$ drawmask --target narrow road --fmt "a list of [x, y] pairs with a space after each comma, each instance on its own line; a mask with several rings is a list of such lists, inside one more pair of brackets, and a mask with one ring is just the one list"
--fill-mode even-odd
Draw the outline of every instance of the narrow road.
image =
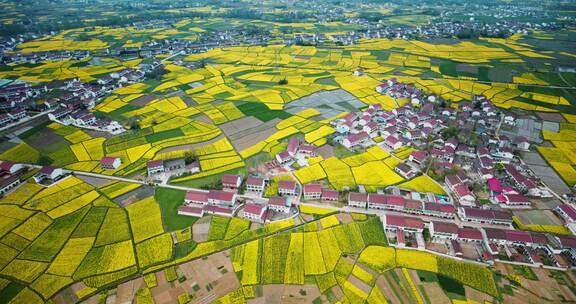
[[[481, 224], [470, 222], [463, 222], [456, 215], [454, 219], [450, 219], [420, 215], [412, 215], [407, 213], [384, 210], [368, 209], [351, 207], [346, 205], [341, 207], [323, 203], [309, 202], [301, 202], [301, 193], [295, 201], [297, 205], [307, 206], [334, 210], [336, 212], [359, 213], [382, 216], [389, 214], [405, 216], [414, 216], [428, 222], [433, 221], [454, 223], [461, 227], [464, 226], [478, 228], [488, 227], [495, 228], [502, 228], [506, 226], [500, 225]], [[141, 184], [148, 184], [140, 180], [88, 172], [73, 170], [68, 170], [76, 175], [85, 176], [118, 181]], [[184, 191], [191, 191], [208, 192], [207, 190], [196, 188], [172, 185], [164, 184], [153, 184], [157, 187], [166, 188]], [[239, 194], [238, 197], [248, 199], [255, 199], [250, 195]], [[263, 202], [267, 202], [268, 198], [261, 198], [257, 201]], [[41, 168], [41, 166], [28, 164], [30, 167]], [[297, 184], [302, 187], [300, 183]]]

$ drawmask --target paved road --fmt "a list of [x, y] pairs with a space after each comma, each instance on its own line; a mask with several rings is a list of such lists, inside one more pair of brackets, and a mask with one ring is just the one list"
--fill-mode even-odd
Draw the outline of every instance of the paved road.
[[[304, 202], [300, 201], [301, 197], [299, 195], [295, 201], [296, 204], [301, 205], [320, 208], [329, 209], [339, 212], [347, 212], [360, 213], [372, 215], [384, 216], [388, 214], [411, 216], [406, 213], [386, 210], [379, 210], [358, 208], [346, 206], [340, 207], [327, 204], [308, 202]], [[480, 228], [483, 227], [502, 228], [505, 226], [499, 225], [477, 224], [478, 223], [463, 222], [457, 217], [454, 219], [449, 219], [427, 216], [421, 216], [417, 216], [425, 221], [435, 221], [456, 223], [459, 226], [464, 226]], [[75, 175], [88, 176], [97, 178], [127, 182], [141, 184], [147, 184], [140, 180], [95, 173], [71, 170]], [[164, 184], [154, 184], [158, 187], [166, 188], [184, 191], [194, 191], [207, 192], [207, 190], [196, 188]], [[241, 194], [237, 197], [247, 199], [254, 199], [262, 203], [266, 203], [269, 199], [265, 198], [256, 198], [252, 195], [248, 194]], [[298, 183], [299, 187], [303, 186]]]

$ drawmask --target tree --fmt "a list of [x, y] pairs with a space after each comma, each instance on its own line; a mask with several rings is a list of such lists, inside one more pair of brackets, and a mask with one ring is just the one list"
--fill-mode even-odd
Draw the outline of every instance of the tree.
[[457, 136], [460, 131], [459, 127], [451, 126], [443, 130], [442, 131], [441, 133], [443, 138], [446, 139]]
[[285, 78], [281, 79], [278, 83], [280, 85], [284, 85], [288, 84], [288, 80]]
[[42, 155], [39, 157], [38, 164], [42, 166], [46, 166], [52, 164], [53, 160], [49, 157], [45, 155]]
[[130, 123], [130, 129], [135, 130], [139, 130], [140, 128], [140, 122], [137, 120], [135, 120]]
[[190, 150], [192, 151], [186, 152], [184, 160], [186, 165], [190, 164], [196, 161], [197, 159], [197, 158], [196, 154], [194, 150]]

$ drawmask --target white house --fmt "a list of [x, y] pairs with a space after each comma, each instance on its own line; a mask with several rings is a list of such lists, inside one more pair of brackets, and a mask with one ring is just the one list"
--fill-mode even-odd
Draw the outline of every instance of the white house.
[[265, 213], [266, 213], [267, 207], [266, 205], [257, 204], [253, 203], [247, 203], [244, 207], [242, 211], [242, 217], [243, 217], [249, 220], [259, 222], [263, 222]]
[[121, 166], [122, 162], [120, 158], [114, 157], [103, 157], [101, 160], [100, 164], [103, 169], [107, 169], [112, 170], [118, 169]]
[[351, 192], [349, 192], [348, 197], [348, 205], [353, 207], [362, 208], [366, 208], [368, 201], [368, 195], [363, 193]]
[[255, 177], [250, 177], [247, 179], [246, 186], [246, 190], [250, 192], [261, 193], [265, 192], [264, 191], [265, 186], [265, 182], [263, 178]]
[[275, 211], [279, 212], [288, 213], [290, 210], [290, 203], [288, 199], [289, 198], [276, 196], [277, 197], [271, 197], [268, 201], [268, 208]]

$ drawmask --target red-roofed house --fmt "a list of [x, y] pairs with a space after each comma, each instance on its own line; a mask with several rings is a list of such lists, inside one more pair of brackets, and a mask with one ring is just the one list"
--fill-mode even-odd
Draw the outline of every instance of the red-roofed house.
[[322, 189], [321, 200], [324, 201], [338, 201], [339, 199], [339, 192], [336, 190], [326, 189]]
[[307, 184], [303, 186], [303, 191], [304, 199], [307, 200], [317, 200], [321, 198], [322, 191], [321, 186], [320, 184], [314, 183], [310, 183], [312, 184]]
[[566, 204], [561, 204], [556, 207], [555, 211], [561, 215], [564, 219], [566, 223], [566, 227], [570, 229], [570, 231], [574, 234], [576, 234], [576, 210], [572, 205]]
[[297, 196], [298, 194], [297, 184], [293, 181], [285, 180], [280, 180], [278, 184], [278, 193], [281, 195], [293, 196]]
[[502, 188], [500, 181], [496, 178], [490, 178], [487, 180], [487, 184], [492, 196], [494, 196], [501, 193], [503, 189]]
[[230, 208], [217, 206], [211, 205], [207, 205], [203, 207], [204, 213], [230, 217], [234, 216], [234, 210]]
[[348, 205], [353, 207], [362, 208], [366, 208], [368, 201], [368, 195], [366, 194], [354, 192], [349, 192], [348, 197]]
[[476, 208], [467, 207], [463, 207], [458, 209], [458, 214], [461, 220], [471, 222], [492, 224], [505, 225], [511, 225], [513, 221], [512, 218], [512, 213], [508, 211], [501, 211], [491, 210]]
[[453, 219], [455, 216], [456, 210], [454, 206], [449, 204], [432, 203], [428, 202], [423, 205], [425, 206], [424, 207], [423, 214], [429, 216], [433, 216], [443, 218]]
[[236, 199], [236, 194], [233, 192], [224, 191], [216, 190], [210, 190], [208, 193], [208, 204], [222, 206], [230, 207], [235, 205]]
[[103, 169], [115, 170], [119, 168], [122, 164], [122, 162], [120, 158], [114, 157], [103, 157], [101, 160], [100, 164]]
[[507, 208], [527, 208], [531, 207], [531, 203], [528, 197], [523, 195], [517, 194], [508, 194], [503, 196], [506, 198], [504, 204], [501, 204], [502, 207]]
[[268, 201], [268, 208], [275, 211], [287, 213], [290, 211], [290, 205], [289, 201], [286, 197], [282, 197], [276, 196], [278, 197], [271, 197]]
[[466, 206], [474, 206], [475, 204], [475, 197], [465, 184], [459, 184], [454, 187], [453, 188], [454, 194], [458, 200], [461, 205]]
[[418, 218], [413, 217], [409, 217], [387, 214], [385, 217], [385, 224], [384, 222], [385, 229], [392, 230], [402, 229], [408, 232], [422, 232], [424, 228], [424, 224], [422, 220]]
[[23, 164], [17, 163], [10, 161], [3, 161], [0, 165], [0, 171], [2, 171], [6, 172], [10, 174], [13, 174], [23, 169], [24, 168]]
[[292, 159], [288, 151], [284, 151], [282, 152], [277, 154], [276, 156], [276, 160], [281, 164], [285, 164], [291, 161]]
[[295, 138], [292, 138], [289, 142], [286, 150], [289, 154], [291, 156], [297, 155], [296, 154], [300, 145], [300, 143], [299, 139]]
[[458, 237], [456, 238], [460, 241], [469, 242], [481, 242], [483, 241], [483, 237], [481, 231], [477, 229], [469, 228], [459, 228], [458, 233]]
[[367, 141], [370, 138], [367, 132], [361, 132], [356, 134], [351, 134], [345, 137], [342, 142], [343, 146], [347, 148], [352, 148], [358, 145], [360, 145]]
[[150, 175], [155, 174], [160, 172], [164, 172], [164, 164], [163, 160], [153, 160], [147, 162], [147, 169], [148, 175]]
[[183, 205], [183, 206], [178, 207], [178, 215], [192, 216], [197, 217], [202, 217], [204, 214], [204, 209], [201, 207], [196, 207]]
[[4, 174], [0, 176], [0, 196], [4, 195], [6, 193], [12, 189], [16, 187], [21, 183], [20, 174]]
[[53, 181], [58, 179], [59, 178], [64, 175], [63, 169], [50, 166], [43, 166], [40, 171], [33, 177], [36, 183], [40, 183], [46, 179], [49, 179]]
[[457, 238], [459, 229], [457, 225], [453, 223], [447, 222], [441, 222], [431, 221], [429, 228], [430, 234], [433, 238], [437, 238], [454, 240]]
[[576, 210], [572, 205], [568, 204], [561, 204], [556, 207], [555, 211], [562, 216], [562, 217], [566, 222], [567, 223], [571, 223], [576, 222]]
[[411, 153], [409, 157], [409, 161], [422, 165], [428, 156], [428, 153], [425, 151], [415, 151]]
[[402, 141], [401, 141], [395, 136], [387, 136], [385, 140], [385, 144], [393, 150], [402, 147]]
[[237, 191], [240, 186], [242, 182], [242, 179], [240, 175], [236, 175], [228, 174], [222, 177], [222, 185], [225, 191]]
[[265, 213], [267, 209], [266, 205], [257, 204], [253, 203], [246, 203], [243, 209], [242, 213], [242, 217], [243, 217], [249, 220], [259, 222], [263, 222], [264, 216]]
[[302, 144], [299, 149], [298, 152], [300, 154], [306, 155], [311, 157], [316, 155], [316, 149], [313, 145], [307, 144]]
[[197, 204], [204, 205], [208, 204], [208, 192], [194, 191], [188, 191], [186, 194], [185, 199], [185, 203], [188, 204]]
[[246, 190], [250, 192], [261, 193], [263, 193], [265, 188], [265, 182], [263, 178], [255, 177], [250, 177], [247, 179], [246, 186]]

